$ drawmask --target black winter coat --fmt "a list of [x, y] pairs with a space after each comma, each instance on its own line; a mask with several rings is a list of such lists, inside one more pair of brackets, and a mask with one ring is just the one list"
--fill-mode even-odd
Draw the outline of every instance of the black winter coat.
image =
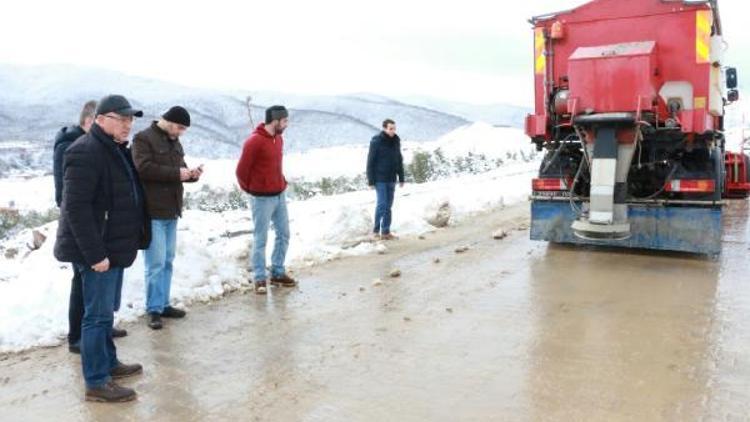
[[64, 186], [61, 213], [54, 250], [55, 257], [60, 261], [94, 265], [108, 257], [111, 267], [129, 267], [135, 260], [138, 249], [147, 247], [150, 240], [150, 222], [145, 211], [144, 195], [129, 150], [125, 145], [119, 145], [95, 123], [89, 132], [72, 144], [64, 155]]
[[367, 174], [368, 184], [372, 186], [377, 182], [381, 182], [392, 183], [397, 181], [404, 182], [404, 174], [403, 159], [400, 144], [400, 138], [396, 135], [392, 138], [388, 137], [383, 131], [371, 139], [368, 156], [367, 165]]
[[62, 202], [63, 180], [63, 156], [68, 147], [76, 140], [85, 134], [84, 130], [78, 125], [70, 127], [64, 127], [55, 135], [53, 158], [53, 171], [55, 187], [55, 198], [57, 206], [60, 207]]

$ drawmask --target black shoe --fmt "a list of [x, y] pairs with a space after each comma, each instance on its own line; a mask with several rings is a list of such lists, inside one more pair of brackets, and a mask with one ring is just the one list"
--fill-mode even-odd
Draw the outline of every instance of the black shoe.
[[111, 381], [97, 388], [86, 388], [85, 400], [89, 401], [110, 403], [125, 402], [135, 400], [137, 396], [135, 391], [132, 389], [120, 386], [114, 382]]
[[115, 338], [119, 338], [127, 336], [127, 331], [123, 329], [118, 329], [120, 328], [113, 327], [112, 332], [112, 337]]
[[161, 315], [157, 313], [149, 313], [149, 320], [148, 325], [151, 329], [158, 330], [163, 328], [162, 320], [161, 319]]
[[110, 374], [113, 379], [120, 379], [140, 374], [144, 371], [141, 364], [132, 364], [130, 365], [119, 362], [118, 361], [118, 365], [110, 370]]
[[266, 295], [267, 293], [267, 285], [265, 280], [258, 280], [260, 281], [255, 281], [254, 285], [255, 293], [258, 295]]
[[289, 276], [285, 272], [285, 274], [278, 276], [271, 277], [271, 284], [275, 286], [290, 287], [294, 287], [297, 285], [297, 281]]
[[81, 354], [80, 344], [78, 343], [74, 343], [76, 344], [69, 344], [68, 348], [70, 353], [79, 354]]
[[186, 316], [186, 312], [180, 309], [175, 308], [171, 306], [166, 306], [161, 314], [161, 317], [166, 318], [171, 318], [176, 319], [183, 318]]

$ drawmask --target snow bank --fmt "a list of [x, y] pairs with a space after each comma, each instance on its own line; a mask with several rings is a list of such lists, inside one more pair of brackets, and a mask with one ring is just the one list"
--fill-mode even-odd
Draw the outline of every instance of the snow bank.
[[[30, 252], [31, 230], [26, 230], [2, 243], [0, 253], [0, 352], [16, 351], [35, 346], [59, 345], [66, 333], [68, 297], [72, 272], [69, 265], [57, 262], [52, 253], [57, 223], [53, 222], [37, 229], [48, 238], [40, 249]], [[173, 302], [181, 306], [214, 299], [247, 285], [252, 225], [250, 211], [219, 212], [187, 211], [178, 226], [178, 242], [172, 290]], [[447, 201], [451, 210], [451, 225], [483, 212], [523, 201], [530, 192], [530, 179], [539, 167], [537, 162], [519, 162], [479, 175], [469, 175], [397, 189], [393, 228], [400, 236], [412, 236], [436, 229], [427, 220]], [[340, 257], [373, 253], [381, 246], [367, 241], [371, 228], [375, 199], [374, 191], [362, 191], [289, 203], [292, 238], [287, 262], [291, 268], [300, 268]], [[118, 321], [133, 321], [145, 312], [144, 266], [140, 254], [133, 266], [126, 271], [121, 310], [117, 315]], [[463, 136], [446, 137], [436, 142], [448, 151], [463, 152], [473, 149], [505, 154], [508, 149], [518, 150], [518, 146], [486, 146], [479, 135], [497, 131], [497, 135], [508, 135], [511, 144], [520, 137], [518, 130], [482, 127], [474, 129], [467, 128]], [[326, 156], [323, 152], [311, 154], [307, 161], [299, 157], [298, 168], [321, 175], [333, 167], [345, 172], [356, 169], [349, 161], [361, 156], [361, 149], [334, 148]], [[216, 160], [207, 166], [204, 183], [227, 187], [234, 183], [234, 167]], [[28, 203], [45, 200], [51, 193], [34, 192]], [[48, 177], [30, 183], [53, 187]], [[12, 249], [19, 251], [16, 255], [2, 256]], [[270, 256], [273, 238], [271, 234], [268, 251]]]

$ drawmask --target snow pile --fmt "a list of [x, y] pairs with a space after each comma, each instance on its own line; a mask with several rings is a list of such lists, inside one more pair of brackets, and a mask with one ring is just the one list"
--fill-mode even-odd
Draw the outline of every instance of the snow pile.
[[[53, 222], [37, 229], [48, 238], [39, 250], [30, 251], [31, 230], [25, 230], [0, 244], [0, 352], [21, 350], [29, 347], [58, 345], [67, 331], [67, 311], [71, 272], [69, 264], [56, 262], [52, 252], [57, 224]], [[229, 292], [249, 285], [249, 256], [253, 225], [249, 209], [221, 212], [187, 211], [178, 226], [178, 241], [172, 290], [173, 303], [183, 306], [218, 298]], [[446, 204], [450, 211], [449, 225], [460, 222], [482, 212], [523, 201], [529, 195], [531, 178], [538, 168], [538, 161], [512, 163], [482, 174], [468, 175], [421, 184], [408, 184], [396, 193], [393, 230], [402, 236], [414, 236], [436, 229], [429, 223]], [[316, 197], [310, 200], [289, 202], [289, 209], [292, 238], [287, 263], [293, 269], [316, 264], [340, 257], [373, 253], [388, 245], [369, 242], [375, 199], [374, 191], [359, 191], [340, 195]], [[121, 308], [116, 317], [121, 321], [133, 321], [144, 313], [144, 268], [141, 255], [126, 273]], [[332, 148], [327, 156], [321, 152], [311, 155], [307, 162], [301, 156], [296, 163], [298, 171], [321, 175], [332, 169], [354, 172], [354, 152], [362, 149]], [[441, 139], [436, 144], [459, 155], [461, 148], [504, 154], [514, 146], [484, 146], [476, 131], [469, 128], [464, 134], [470, 138], [453, 137]], [[204, 183], [230, 188], [234, 185], [234, 163], [207, 162]], [[52, 195], [52, 180], [43, 178], [50, 191], [33, 193], [34, 198], [24, 198], [29, 204], [46, 203]], [[508, 135], [510, 145], [522, 137], [517, 129], [479, 128], [485, 134], [497, 131], [499, 135]], [[273, 237], [271, 233], [268, 244], [269, 263]], [[346, 152], [352, 156], [341, 158]]]

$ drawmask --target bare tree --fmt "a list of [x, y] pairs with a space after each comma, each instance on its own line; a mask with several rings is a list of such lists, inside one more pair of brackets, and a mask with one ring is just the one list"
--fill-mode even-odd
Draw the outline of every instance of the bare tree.
[[252, 96], [248, 95], [246, 98], [246, 106], [248, 114], [251, 129], [255, 127], [252, 114]]

